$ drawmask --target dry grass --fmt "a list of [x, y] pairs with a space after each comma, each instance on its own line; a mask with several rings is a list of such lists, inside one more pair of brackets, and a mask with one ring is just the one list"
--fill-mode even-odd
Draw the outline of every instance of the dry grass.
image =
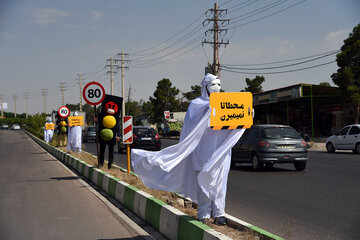
[[[158, 199], [159, 199], [176, 208], [186, 214], [196, 219], [197, 211], [196, 205], [190, 202], [185, 200], [184, 206], [178, 203], [182, 201], [182, 198], [175, 194], [164, 191], [159, 190], [151, 189], [145, 186], [138, 177], [127, 173], [117, 168], [107, 169], [106, 164], [100, 168], [102, 171], [107, 172], [111, 175], [131, 185], [136, 187]], [[245, 230], [235, 229], [228, 226], [217, 226], [211, 222], [207, 224], [207, 225], [219, 232], [220, 232], [235, 240], [250, 240], [261, 239], [249, 230]], [[98, 167], [98, 162], [95, 156], [84, 151], [80, 153], [76, 153], [70, 152], [71, 155], [93, 166]], [[66, 147], [58, 147], [63, 151], [67, 152]]]

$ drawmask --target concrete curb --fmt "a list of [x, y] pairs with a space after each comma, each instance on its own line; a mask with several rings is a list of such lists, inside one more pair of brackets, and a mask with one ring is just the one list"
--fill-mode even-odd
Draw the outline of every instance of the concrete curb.
[[[107, 173], [76, 158], [67, 153], [60, 150], [48, 144], [26, 131], [25, 131], [35, 142], [56, 158], [70, 166], [83, 176], [95, 184], [104, 191], [142, 219], [148, 223], [167, 238], [177, 240], [230, 240], [231, 238], [219, 232], [189, 216], [164, 202], [142, 191], [135, 187], [112, 176]], [[261, 239], [272, 239], [281, 240], [282, 238], [238, 219], [227, 214], [229, 224], [241, 228], [246, 228], [259, 234]]]

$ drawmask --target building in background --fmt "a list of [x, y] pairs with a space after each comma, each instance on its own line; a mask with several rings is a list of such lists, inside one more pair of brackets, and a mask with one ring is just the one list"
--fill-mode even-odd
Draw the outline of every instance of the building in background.
[[253, 96], [253, 104], [255, 111], [254, 124], [258, 124], [262, 123], [269, 124], [285, 124], [293, 127], [302, 134], [306, 133], [315, 137], [325, 137], [331, 135], [345, 125], [353, 123], [354, 116], [353, 105], [350, 98], [346, 97], [339, 88], [326, 86], [306, 84], [299, 84], [255, 94]]

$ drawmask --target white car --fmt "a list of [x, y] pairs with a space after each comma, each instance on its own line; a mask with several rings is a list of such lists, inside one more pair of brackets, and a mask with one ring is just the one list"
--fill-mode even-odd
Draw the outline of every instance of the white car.
[[11, 128], [13, 130], [20, 130], [20, 126], [17, 124], [13, 124]]
[[326, 141], [326, 146], [327, 152], [332, 153], [336, 151], [334, 150], [351, 150], [355, 153], [360, 153], [360, 124], [352, 124], [354, 125], [350, 125], [346, 126], [339, 131], [334, 135], [330, 136]]

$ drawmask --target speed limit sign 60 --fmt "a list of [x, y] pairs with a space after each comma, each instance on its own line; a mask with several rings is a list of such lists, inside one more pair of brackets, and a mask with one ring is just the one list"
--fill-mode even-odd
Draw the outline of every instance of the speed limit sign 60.
[[69, 116], [70, 112], [69, 108], [65, 107], [67, 106], [63, 106], [59, 108], [58, 112], [59, 116], [65, 118]]
[[97, 105], [101, 103], [104, 100], [105, 96], [105, 92], [104, 88], [100, 83], [96, 82], [90, 82], [84, 87], [83, 92], [83, 97], [86, 102], [91, 105]]

